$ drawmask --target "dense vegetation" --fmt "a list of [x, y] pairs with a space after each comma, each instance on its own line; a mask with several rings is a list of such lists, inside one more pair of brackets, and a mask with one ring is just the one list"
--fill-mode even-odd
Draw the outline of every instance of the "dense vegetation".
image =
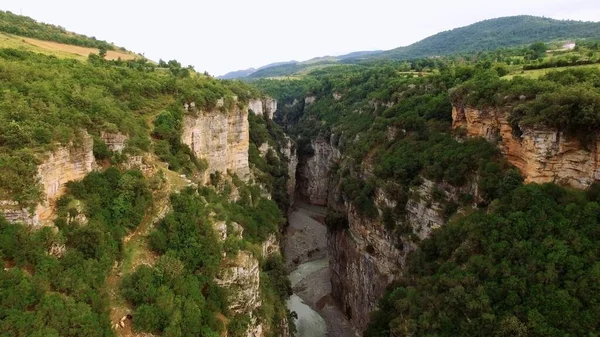
[[517, 131], [521, 127], [536, 125], [544, 125], [565, 131], [584, 140], [593, 138], [600, 127], [600, 68], [572, 68], [559, 72], [551, 72], [537, 80], [518, 77], [512, 80], [503, 80], [493, 71], [479, 74], [453, 91], [452, 96], [454, 103], [482, 108], [494, 107], [509, 110], [511, 114], [511, 122]]
[[[161, 256], [154, 267], [142, 266], [124, 280], [122, 290], [125, 296], [136, 308], [133, 322], [136, 330], [162, 334], [166, 336], [219, 336], [226, 326], [217, 316], [220, 312], [234, 319], [245, 319], [241, 317], [235, 317], [228, 311], [226, 290], [216, 284], [215, 279], [224, 266], [220, 259], [225, 251], [232, 261], [240, 248], [255, 250], [252, 246], [252, 242], [260, 244], [267, 234], [275, 232], [279, 223], [283, 221], [282, 214], [272, 201], [261, 198], [259, 189], [239, 185], [243, 196], [238, 203], [229, 203], [226, 195], [220, 195], [210, 188], [202, 188], [197, 191], [191, 188], [171, 197], [172, 210], [158, 225], [156, 230], [150, 234], [150, 244], [153, 250]], [[273, 319], [270, 326], [278, 327], [287, 313], [283, 304], [288, 295], [286, 287], [282, 293], [267, 285], [263, 294], [263, 320]], [[287, 285], [285, 269], [280, 265], [277, 272], [268, 272], [276, 269], [273, 262], [264, 261], [263, 266], [265, 277], [263, 281]], [[229, 225], [229, 238], [224, 242], [220, 242], [213, 228], [214, 221], [226, 221]], [[233, 337], [245, 332], [248, 323], [237, 326], [230, 324], [228, 330]], [[232, 221], [243, 226], [245, 235], [243, 239], [238, 239], [232, 229]]]
[[502, 195], [490, 212], [481, 211], [449, 223], [441, 230], [420, 245], [420, 249], [412, 258], [406, 275], [383, 299], [366, 336], [512, 336], [591, 336], [600, 329], [598, 319], [600, 312], [598, 283], [600, 272], [598, 245], [600, 238], [598, 230], [600, 210], [597, 185], [587, 193], [566, 190], [551, 184], [522, 186]]
[[59, 26], [38, 22], [31, 18], [14, 14], [8, 11], [0, 11], [0, 31], [11, 34], [43, 40], [50, 41], [79, 46], [96, 48], [106, 50], [114, 50], [115, 46], [105, 41], [98, 40], [94, 37], [90, 37], [70, 32]]
[[[229, 293], [215, 282], [215, 276], [243, 249], [259, 260], [261, 308], [254, 315], [274, 335], [290, 314], [284, 306], [291, 290], [282, 258], [277, 254], [262, 258], [261, 243], [285, 224], [282, 211], [287, 207], [285, 160], [278, 159], [284, 137], [282, 131], [270, 121], [253, 120], [253, 139], [272, 143], [275, 152], [252, 163], [262, 186], [247, 184], [221, 173], [211, 174], [212, 187], [190, 188], [170, 197], [172, 211], [147, 235], [136, 232], [156, 215], [155, 202], [178, 188], [181, 172], [195, 182], [207, 167], [181, 140], [184, 116], [218, 108], [224, 113], [235, 104], [246, 105], [249, 99], [262, 95], [256, 88], [234, 81], [225, 82], [200, 74], [174, 60], [156, 65], [143, 59], [128, 61], [107, 61], [93, 54], [84, 62], [9, 49], [0, 49], [0, 200], [16, 200], [22, 206], [34, 206], [43, 194], [37, 180], [37, 165], [59, 146], [77, 145], [84, 131], [92, 135], [98, 170], [87, 175], [82, 181], [69, 183], [66, 194], [56, 204], [55, 230], [48, 228], [34, 230], [21, 224], [9, 224], [0, 215], [0, 260], [6, 269], [0, 272], [0, 336], [113, 336], [111, 309], [124, 303], [112, 303], [116, 299], [133, 306], [132, 321], [134, 331], [156, 333], [166, 336], [220, 336], [226, 328], [230, 336], [243, 336], [251, 318], [228, 311]], [[53, 35], [61, 29], [50, 26], [20, 26], [9, 22], [11, 28], [24, 29], [22, 35], [43, 38], [48, 34], [56, 41], [84, 45], [88, 42], [65, 40]], [[154, 152], [150, 159], [158, 173], [125, 170], [127, 157]], [[120, 133], [129, 136], [123, 153], [112, 152], [100, 138], [101, 132]], [[231, 233], [225, 243], [218, 240], [213, 226], [216, 221], [226, 221]], [[156, 260], [151, 266], [134, 262], [141, 250]], [[243, 227], [243, 237], [239, 238], [231, 230], [233, 222]], [[134, 236], [142, 238], [133, 247], [126, 242]], [[272, 194], [275, 200], [267, 199], [266, 193]], [[262, 135], [260, 127], [270, 131]], [[217, 107], [221, 98], [225, 106]], [[164, 169], [159, 160], [168, 163]]]
[[436, 34], [412, 45], [391, 50], [374, 55], [379, 58], [408, 59], [466, 53], [530, 44], [539, 41], [550, 41], [557, 40], [598, 38], [600, 34], [600, 23], [562, 20], [530, 16], [515, 16], [487, 20], [467, 26]]
[[57, 232], [49, 227], [35, 231], [18, 224], [9, 224], [0, 215], [0, 258], [8, 268], [0, 273], [0, 330], [3, 336], [113, 336], [108, 315], [110, 310], [105, 280], [115, 260], [122, 257], [122, 239], [126, 232], [137, 225], [147, 209], [151, 207], [152, 199], [149, 189], [140, 171], [119, 172], [115, 169], [109, 169], [104, 172], [90, 174], [83, 181], [69, 184], [68, 192], [58, 203]]
[[[565, 41], [570, 40], [577, 41], [577, 46], [585, 46], [598, 50], [597, 40], [600, 35], [600, 23], [563, 20], [556, 20], [548, 18], [529, 16], [513, 16], [487, 20], [448, 31], [442, 32], [410, 45], [383, 52], [358, 52], [336, 57], [317, 58], [312, 60], [265, 67], [253, 72], [246, 76], [236, 77], [252, 80], [277, 77], [281, 78], [291, 76], [297, 77], [316, 69], [343, 64], [352, 64], [365, 65], [371, 67], [381, 63], [393, 60], [400, 60], [421, 61], [425, 58], [451, 58], [462, 57], [471, 60], [477, 55], [488, 52], [503, 53], [517, 49], [539, 42], [551, 43], [553, 51], [560, 49]], [[582, 58], [564, 51], [560, 58], [527, 64], [524, 69], [540, 69], [561, 66], [590, 64], [597, 63], [597, 56], [593, 61], [589, 54]], [[520, 64], [525, 56], [525, 61], [544, 58], [548, 46], [535, 54], [525, 53], [520, 50], [512, 54], [520, 56], [510, 61]], [[496, 57], [494, 61], [502, 61]]]
[[[198, 109], [214, 109], [219, 98], [237, 96], [241, 104], [247, 103], [249, 97], [259, 95], [253, 88], [238, 82], [222, 82], [206, 76], [191, 73], [175, 61], [165, 64], [167, 68], [159, 68], [143, 59], [125, 62], [117, 61], [110, 62], [93, 55], [87, 62], [82, 62], [3, 48], [0, 52], [0, 87], [2, 99], [0, 105], [0, 187], [0, 199], [14, 199], [27, 206], [38, 200], [40, 188], [34, 183], [35, 167], [40, 158], [40, 153], [75, 140], [82, 129], [96, 136], [102, 131], [123, 133], [129, 136], [126, 153], [132, 153], [151, 150], [151, 136], [159, 139], [154, 146], [155, 152], [176, 170], [191, 171], [194, 167], [202, 169], [203, 165], [194, 159], [189, 150], [179, 143], [184, 102], [195, 102]], [[157, 121], [152, 131], [147, 125], [155, 117]]]
[[[334, 183], [340, 190], [338, 202], [351, 202], [361, 214], [380, 222], [391, 234], [418, 244], [419, 250], [410, 256], [405, 276], [390, 288], [373, 317], [367, 336], [576, 336], [598, 331], [598, 292], [595, 286], [597, 270], [598, 187], [586, 192], [568, 190], [554, 185], [523, 185], [520, 173], [502, 158], [493, 144], [481, 139], [464, 139], [460, 130], [450, 129], [452, 103], [509, 111], [514, 126], [544, 125], [559, 128], [583, 139], [597, 135], [599, 114], [599, 69], [579, 67], [549, 73], [537, 79], [515, 75], [512, 79], [505, 75], [524, 64], [541, 64], [548, 46], [537, 44], [528, 47], [477, 54], [475, 64], [455, 58], [383, 63], [379, 65], [342, 66], [314, 71], [301, 80], [259, 81], [254, 83], [284, 101], [277, 120], [297, 138], [299, 155], [312, 156], [311, 140], [322, 136], [343, 152], [342, 160], [334, 165]], [[405, 220], [407, 202], [420, 197], [414, 190], [425, 179], [437, 182], [437, 186], [451, 186], [461, 193], [451, 198], [439, 188], [434, 188], [431, 202], [440, 205], [439, 211], [449, 222], [428, 239], [420, 242]], [[349, 224], [344, 214], [330, 213], [326, 220], [329, 230], [344, 231]], [[377, 209], [374, 200], [378, 190], [397, 203], [397, 207]], [[597, 49], [592, 45], [576, 52], [578, 59]], [[302, 97], [315, 97], [315, 103], [305, 102]]]

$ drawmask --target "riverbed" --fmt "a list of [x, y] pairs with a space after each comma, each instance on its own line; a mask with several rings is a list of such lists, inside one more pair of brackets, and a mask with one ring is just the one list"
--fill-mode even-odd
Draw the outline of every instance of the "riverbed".
[[289, 226], [286, 233], [284, 247], [286, 258], [286, 263], [291, 272], [289, 276], [294, 292], [287, 303], [289, 309], [296, 312], [299, 317], [296, 321], [297, 331], [296, 337], [350, 337], [359, 336], [331, 298], [331, 288], [329, 266], [329, 259], [327, 255], [327, 237], [326, 228], [323, 222], [326, 214], [326, 208], [307, 204], [301, 201], [297, 201], [290, 212], [289, 217]]

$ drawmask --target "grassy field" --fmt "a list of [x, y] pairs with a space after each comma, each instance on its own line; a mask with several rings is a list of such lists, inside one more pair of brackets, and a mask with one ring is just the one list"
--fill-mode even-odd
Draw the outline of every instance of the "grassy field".
[[[90, 53], [98, 54], [99, 50], [95, 48], [82, 47], [48, 41], [44, 41], [25, 37], [21, 37], [4, 33], [0, 33], [0, 48], [10, 48], [35, 52], [51, 55], [63, 58], [73, 58], [85, 61]], [[137, 58], [141, 56], [132, 53], [116, 50], [107, 52], [106, 59], [111, 60], [115, 60], [119, 58], [123, 60], [128, 60]]]
[[536, 79], [550, 72], [555, 71], [559, 71], [568, 69], [573, 68], [600, 68], [600, 64], [594, 64], [592, 65], [569, 66], [565, 67], [558, 67], [542, 69], [526, 70], [519, 72], [515, 72], [507, 75], [502, 78], [507, 79], [511, 79], [515, 77], [515, 76], [519, 76]]

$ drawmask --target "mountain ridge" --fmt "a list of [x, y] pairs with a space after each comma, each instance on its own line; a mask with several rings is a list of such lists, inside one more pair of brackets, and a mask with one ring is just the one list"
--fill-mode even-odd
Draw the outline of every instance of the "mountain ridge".
[[[587, 39], [600, 36], [600, 22], [568, 20], [563, 20], [527, 15], [518, 15], [482, 20], [472, 24], [437, 33], [407, 46], [400, 47], [385, 51], [361, 52], [355, 52], [336, 57], [331, 64], [343, 61], [345, 63], [355, 63], [367, 60], [404, 60], [440, 56], [445, 56], [511, 47], [518, 47], [541, 41], [546, 42], [561, 40], [582, 39]], [[281, 76], [288, 76], [309, 66], [309, 61], [298, 63], [292, 68], [288, 64], [268, 67], [269, 71], [255, 71], [244, 77], [236, 77], [252, 79]], [[325, 59], [327, 56], [310, 59]]]

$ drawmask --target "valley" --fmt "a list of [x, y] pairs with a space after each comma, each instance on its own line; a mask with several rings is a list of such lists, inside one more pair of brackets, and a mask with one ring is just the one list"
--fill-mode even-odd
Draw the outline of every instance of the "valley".
[[600, 108], [600, 46], [595, 38], [599, 24], [522, 16], [490, 20], [435, 35], [415, 44], [385, 52], [357, 52], [338, 58], [322, 58], [245, 71], [251, 81], [221, 80], [174, 60], [153, 62], [115, 45], [6, 12], [0, 12], [0, 261], [0, 336], [221, 337], [591, 336], [600, 331]]

